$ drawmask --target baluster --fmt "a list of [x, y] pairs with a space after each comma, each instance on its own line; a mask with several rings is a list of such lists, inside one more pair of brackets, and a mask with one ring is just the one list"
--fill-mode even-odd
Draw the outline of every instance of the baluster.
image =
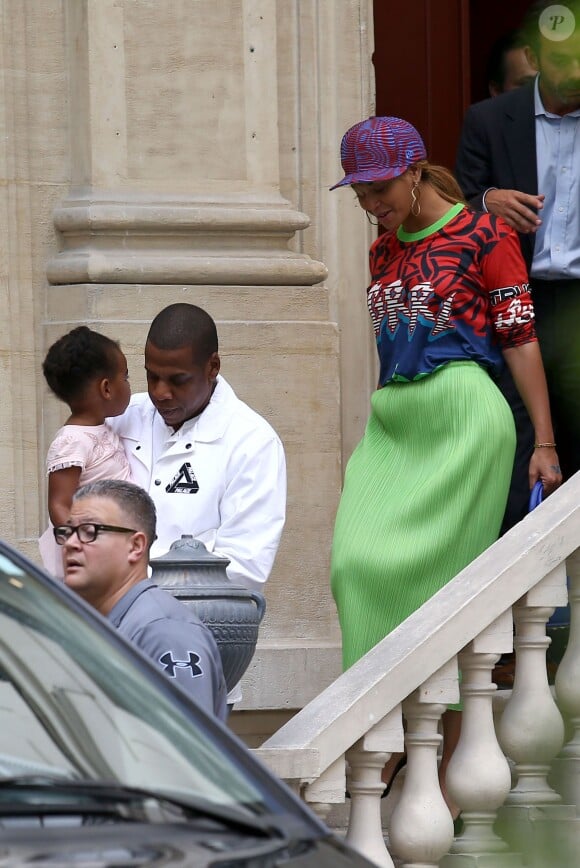
[[560, 803], [560, 796], [548, 785], [547, 778], [551, 762], [562, 746], [564, 738], [564, 723], [551, 692], [547, 677], [546, 652], [550, 640], [546, 635], [546, 623], [556, 606], [565, 604], [567, 598], [565, 565], [561, 564], [549, 574], [514, 607], [514, 618], [516, 626], [516, 666], [513, 691], [499, 722], [498, 738], [504, 751], [516, 764], [517, 783], [506, 800], [507, 805], [540, 805]]
[[580, 548], [567, 559], [566, 565], [570, 583], [570, 633], [567, 648], [558, 668], [555, 681], [556, 696], [560, 708], [567, 719], [572, 730], [572, 736], [554, 763], [559, 790], [565, 802], [575, 805], [580, 805]]
[[448, 851], [453, 838], [453, 821], [442, 795], [438, 778], [438, 748], [442, 739], [438, 732], [439, 721], [448, 704], [458, 703], [459, 695], [456, 657], [436, 673], [405, 701], [403, 708], [407, 723], [406, 743], [407, 763], [403, 789], [391, 816], [389, 839], [394, 853], [401, 858], [403, 868], [436, 868], [440, 860]]
[[349, 771], [347, 778], [349, 791], [351, 798], [351, 806], [347, 839], [352, 847], [374, 863], [385, 868], [392, 868], [393, 863], [385, 845], [382, 831], [381, 810], [381, 797], [385, 786], [380, 777], [385, 764], [393, 752], [402, 752], [404, 742], [401, 709], [398, 705], [376, 725], [347, 752]]
[[546, 842], [556, 833], [556, 837], [570, 820], [572, 807], [561, 804], [561, 798], [550, 786], [547, 779], [551, 764], [563, 744], [564, 736], [563, 720], [554, 700], [548, 681], [546, 662], [546, 650], [550, 641], [546, 634], [546, 622], [556, 606], [564, 604], [567, 597], [565, 567], [562, 563], [524, 596], [513, 609], [516, 626], [516, 668], [512, 694], [504, 709], [498, 724], [498, 739], [506, 755], [514, 761], [517, 783], [498, 812], [498, 830], [514, 849], [520, 851], [534, 864], [544, 865], [553, 846]]
[[[477, 637], [459, 657], [462, 675], [461, 690], [463, 709], [460, 739], [448, 766], [446, 781], [450, 797], [461, 807], [465, 830], [452, 844], [450, 852], [441, 862], [442, 868], [451, 868], [455, 864], [466, 865], [465, 855], [473, 856], [473, 864], [477, 864], [477, 857], [489, 854], [506, 854], [507, 845], [493, 830], [497, 810], [504, 802], [511, 788], [511, 775], [509, 764], [498, 743], [494, 726], [492, 702], [496, 687], [492, 680], [492, 670], [501, 653], [511, 651], [513, 644], [511, 608]], [[511, 853], [507, 862], [511, 865], [521, 865], [521, 857]], [[506, 864], [506, 858], [494, 859], [494, 864]]]

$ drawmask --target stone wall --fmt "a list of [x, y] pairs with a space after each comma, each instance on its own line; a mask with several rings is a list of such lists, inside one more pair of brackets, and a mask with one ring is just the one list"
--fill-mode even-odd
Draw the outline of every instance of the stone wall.
[[0, 291], [5, 314], [0, 323], [0, 361], [6, 393], [0, 423], [0, 535], [36, 559], [36, 537], [46, 521], [43, 455], [66, 410], [48, 394], [39, 369], [47, 345], [79, 322], [119, 339], [128, 358], [133, 390], [144, 389], [142, 348], [150, 320], [164, 305], [182, 299], [205, 307], [218, 322], [223, 372], [240, 396], [270, 420], [285, 442], [289, 477], [288, 523], [267, 592], [268, 610], [257, 655], [244, 683], [244, 709], [299, 708], [339, 673], [339, 632], [328, 586], [329, 547], [343, 464], [364, 426], [375, 370], [364, 296], [369, 229], [349, 191], [327, 192], [340, 175], [338, 147], [343, 130], [372, 111], [371, 0], [10, 0], [2, 0], [2, 84], [1, 191], [5, 230], [0, 241]]

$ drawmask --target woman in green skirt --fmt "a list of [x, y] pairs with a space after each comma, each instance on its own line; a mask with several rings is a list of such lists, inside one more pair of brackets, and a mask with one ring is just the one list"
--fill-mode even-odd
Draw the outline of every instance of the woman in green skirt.
[[[512, 412], [493, 380], [507, 363], [534, 425], [535, 447], [529, 470], [530, 487], [541, 478], [547, 495], [563, 481], [554, 442], [545, 377], [534, 329], [533, 308], [517, 235], [502, 219], [469, 210], [451, 173], [428, 162], [423, 141], [413, 126], [398, 117], [372, 117], [350, 128], [342, 139], [341, 156], [345, 176], [335, 187], [350, 185], [367, 216], [376, 218], [383, 231], [371, 247], [367, 300], [376, 338], [381, 372], [365, 434], [348, 462], [332, 545], [331, 583], [341, 625], [344, 669], [352, 665], [497, 539], [506, 503], [515, 449], [515, 433]], [[441, 778], [460, 729], [457, 712], [444, 715], [445, 741]]]

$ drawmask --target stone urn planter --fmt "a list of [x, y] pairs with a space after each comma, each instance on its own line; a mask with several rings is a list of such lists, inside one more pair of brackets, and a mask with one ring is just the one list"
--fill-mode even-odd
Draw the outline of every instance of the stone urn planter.
[[220, 653], [227, 689], [231, 690], [244, 674], [254, 654], [257, 642], [259, 626], [265, 614], [265, 599], [262, 594], [232, 583], [225, 572], [230, 560], [209, 552], [203, 543], [189, 535], [184, 535], [173, 543], [167, 553], [150, 561], [153, 581], [192, 609], [202, 622], [212, 631]]

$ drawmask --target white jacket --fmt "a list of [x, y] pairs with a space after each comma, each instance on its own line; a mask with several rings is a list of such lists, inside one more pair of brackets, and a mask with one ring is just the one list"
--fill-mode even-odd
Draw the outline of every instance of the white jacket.
[[220, 375], [209, 404], [198, 417], [188, 421], [175, 433], [159, 416], [146, 393], [134, 394], [124, 415], [106, 420], [120, 437], [131, 466], [133, 481], [146, 490], [154, 500], [157, 511], [157, 539], [150, 552], [153, 558], [165, 553], [182, 534], [191, 534], [205, 544], [208, 550], [229, 558], [228, 575], [231, 580], [248, 588], [260, 590], [272, 568], [285, 520], [286, 492], [286, 472], [283, 446], [277, 434], [265, 420], [237, 397], [227, 382]]

